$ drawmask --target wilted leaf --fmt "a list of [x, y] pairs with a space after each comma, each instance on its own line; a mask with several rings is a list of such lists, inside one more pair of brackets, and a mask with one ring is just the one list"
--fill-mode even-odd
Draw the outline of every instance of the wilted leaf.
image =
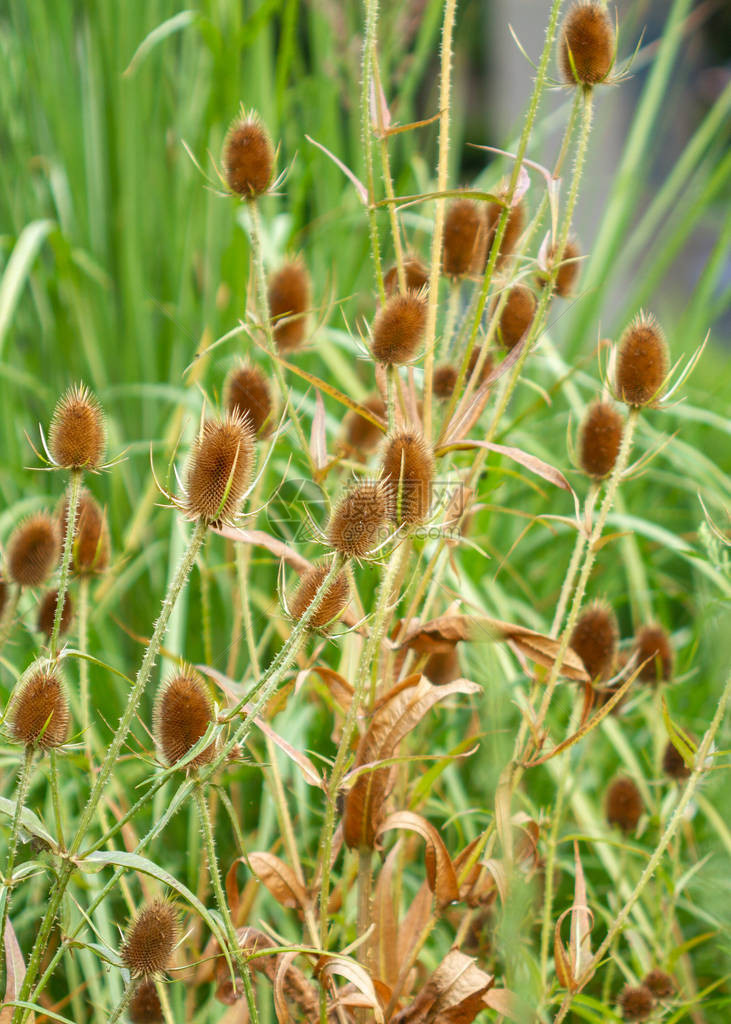
[[399, 840], [388, 854], [379, 874], [375, 888], [372, 904], [371, 917], [375, 927], [369, 942], [370, 961], [373, 965], [377, 977], [392, 987], [398, 978], [399, 968], [398, 958], [394, 955], [399, 946], [399, 930], [394, 904], [393, 875], [401, 849], [401, 844]]
[[367, 999], [367, 1005], [373, 1009], [374, 1020], [379, 1024], [385, 1024], [384, 1014], [371, 976], [364, 967], [348, 957], [328, 954], [324, 954], [318, 962], [317, 972], [320, 976], [331, 977], [336, 974], [344, 977], [354, 985]]
[[483, 1000], [486, 1006], [497, 1011], [501, 1015], [518, 1024], [523, 1024], [527, 1021], [532, 1020], [535, 1015], [530, 1006], [513, 992], [506, 988], [492, 988], [484, 995]]
[[240, 861], [247, 862], [252, 871], [281, 905], [288, 908], [304, 910], [310, 902], [307, 892], [290, 867], [275, 855], [268, 852], [255, 852], [250, 853], [247, 858], [243, 857], [238, 859], [236, 863]]
[[325, 421], [325, 410], [321, 392], [317, 391], [315, 397], [316, 404], [312, 427], [310, 442], [310, 450], [315, 467], [320, 470], [326, 466], [328, 461], [326, 444]]
[[445, 845], [437, 829], [429, 822], [421, 816], [409, 811], [401, 811], [390, 815], [378, 830], [377, 837], [392, 829], [404, 829], [415, 832], [423, 838], [426, 844], [425, 861], [428, 885], [435, 896], [439, 906], [443, 907], [459, 898], [459, 891], [455, 869]]
[[[582, 977], [591, 959], [590, 933], [593, 926], [593, 916], [587, 905], [585, 880], [576, 842], [575, 843], [575, 883], [574, 900], [572, 906], [561, 914], [555, 925], [554, 936], [554, 954], [557, 976], [560, 984], [571, 992], [575, 991], [585, 983], [589, 978]], [[564, 919], [571, 914], [570, 937], [570, 946], [567, 952], [561, 937], [561, 927]]]
[[393, 1018], [395, 1024], [471, 1024], [485, 1006], [485, 997], [493, 982], [493, 977], [480, 969], [472, 958], [468, 957], [456, 949], [451, 949], [412, 1004]]
[[[24, 960], [11, 922], [8, 917], [5, 926], [4, 938], [6, 974], [5, 1002], [11, 1002], [16, 1000], [25, 977], [26, 971]], [[9, 1007], [0, 1011], [0, 1024], [9, 1024], [13, 1014]], [[34, 1014], [30, 1018], [34, 1020]]]
[[253, 546], [263, 547], [276, 557], [301, 573], [311, 567], [311, 563], [296, 551], [263, 531], [257, 530], [246, 530], [226, 525], [222, 525], [211, 529], [220, 535], [236, 542], [249, 544]]

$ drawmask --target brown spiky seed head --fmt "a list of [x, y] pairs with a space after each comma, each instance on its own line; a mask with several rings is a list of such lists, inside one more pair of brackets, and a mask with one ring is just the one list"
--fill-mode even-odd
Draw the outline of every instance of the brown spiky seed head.
[[629, 1021], [644, 1021], [651, 1015], [654, 1004], [653, 994], [646, 986], [642, 985], [633, 987], [628, 985], [623, 990], [619, 999], [619, 1003], [622, 1013], [623, 1019]]
[[606, 816], [610, 825], [617, 825], [626, 834], [635, 830], [643, 811], [643, 803], [638, 787], [630, 777], [618, 777], [610, 786], [607, 792], [606, 805]]
[[[53, 628], [57, 606], [58, 590], [54, 589], [46, 592], [39, 606], [38, 618], [37, 622], [38, 630], [50, 638]], [[73, 604], [70, 594], [66, 592], [61, 616], [60, 629], [60, 635], [64, 635], [69, 629], [73, 616]]]
[[237, 119], [230, 128], [224, 141], [223, 156], [223, 164], [226, 181], [230, 190], [247, 200], [252, 200], [268, 190], [274, 171], [274, 151], [268, 134], [258, 118], [252, 117]]
[[372, 348], [374, 359], [387, 365], [397, 365], [405, 363], [415, 355], [422, 340], [426, 324], [426, 302], [420, 294], [409, 292], [404, 295], [398, 294], [391, 297], [379, 310], [374, 320], [372, 332]]
[[190, 519], [201, 519], [214, 525], [234, 519], [240, 510], [250, 478], [253, 465], [254, 435], [249, 421], [236, 413], [229, 413], [221, 420], [207, 420], [193, 446], [188, 464], [185, 512]]
[[655, 402], [659, 397], [669, 369], [669, 359], [667, 346], [663, 332], [655, 318], [642, 312], [626, 329], [620, 340], [617, 358], [616, 379], [616, 390], [619, 397], [630, 406], [641, 407]]
[[256, 366], [249, 364], [241, 364], [230, 371], [225, 385], [226, 407], [229, 413], [237, 412], [242, 416], [248, 418], [255, 434], [259, 435], [264, 427], [269, 424], [273, 406], [269, 383], [261, 370]]
[[657, 968], [650, 971], [643, 980], [642, 985], [648, 989], [656, 999], [668, 999], [675, 993], [675, 984], [673, 978], [663, 970]]
[[22, 586], [37, 586], [42, 584], [54, 569], [60, 557], [61, 540], [56, 520], [43, 511], [29, 517], [14, 530], [9, 539], [7, 550], [7, 569], [10, 580]]
[[453, 393], [458, 377], [458, 371], [456, 367], [451, 364], [443, 364], [436, 367], [433, 377], [433, 392], [436, 398], [441, 399], [449, 399]]
[[[405, 259], [403, 264], [407, 291], [419, 291], [428, 285], [429, 275], [428, 269], [418, 258], [411, 256]], [[387, 295], [391, 295], [398, 290], [398, 268], [394, 265], [387, 272], [384, 277], [384, 287]]]
[[106, 447], [106, 433], [102, 410], [96, 398], [85, 385], [80, 384], [70, 387], [59, 400], [54, 411], [49, 430], [49, 450], [55, 462], [63, 468], [95, 470], [101, 467]]
[[273, 328], [274, 339], [280, 351], [284, 352], [293, 350], [299, 347], [305, 339], [307, 323], [306, 313], [310, 306], [310, 280], [308, 271], [303, 261], [298, 258], [284, 263], [270, 278], [268, 284], [268, 299]]
[[429, 516], [434, 468], [434, 460], [432, 450], [421, 434], [411, 430], [404, 430], [387, 439], [382, 465], [381, 475], [387, 487], [389, 519], [398, 524], [419, 524]]
[[157, 898], [145, 906], [130, 924], [120, 953], [121, 959], [133, 977], [148, 976], [158, 974], [166, 969], [170, 961], [179, 933], [178, 912], [174, 905], [165, 899]]
[[499, 330], [501, 339], [506, 348], [510, 350], [518, 343], [530, 326], [534, 318], [536, 305], [535, 295], [527, 286], [519, 284], [511, 288], [506, 302], [500, 317]]
[[593, 680], [605, 680], [611, 676], [616, 655], [618, 636], [617, 621], [611, 608], [603, 602], [597, 601], [588, 607], [580, 616], [573, 631], [569, 645], [580, 656], [587, 672]]
[[143, 979], [136, 986], [129, 1002], [128, 1014], [131, 1024], [162, 1024], [164, 1019], [162, 1008], [154, 981], [150, 979]]
[[381, 481], [362, 483], [348, 491], [339, 502], [331, 517], [327, 532], [327, 538], [332, 547], [346, 558], [351, 557], [359, 558], [365, 556], [377, 546], [386, 520], [386, 492]]
[[442, 271], [445, 276], [460, 277], [469, 273], [484, 261], [484, 252], [486, 241], [486, 224], [484, 215], [477, 203], [467, 198], [457, 200], [451, 204], [447, 212], [444, 225], [442, 260]]
[[[103, 572], [108, 567], [110, 554], [109, 531], [105, 513], [94, 497], [86, 488], [82, 488], [79, 495], [76, 524], [72, 550], [72, 569], [81, 576]], [[68, 510], [68, 495], [61, 502], [59, 508], [59, 528], [61, 537], [65, 536]]]
[[640, 629], [635, 638], [635, 650], [638, 664], [650, 659], [641, 670], [638, 678], [645, 682], [656, 683], [669, 681], [672, 675], [674, 656], [668, 635], [664, 629], [657, 625], [647, 625]]
[[[575, 241], [569, 240], [565, 247], [562, 259], [558, 268], [554, 284], [554, 293], [561, 297], [569, 297], [572, 293], [579, 275], [580, 267], [578, 260], [580, 256], [580, 251], [578, 245]], [[551, 246], [547, 257], [549, 269], [553, 267], [556, 257], [555, 247]], [[540, 283], [543, 287], [546, 283], [545, 278], [540, 278]]]
[[[161, 687], [153, 710], [153, 726], [155, 738], [166, 765], [173, 766], [185, 756], [205, 734], [215, 716], [214, 703], [202, 678], [190, 668], [174, 675]], [[190, 767], [197, 767], [210, 762], [215, 753], [215, 743], [212, 743], [190, 762]]]
[[[497, 264], [499, 267], [514, 250], [524, 227], [526, 214], [524, 203], [520, 201], [510, 208], [500, 250]], [[499, 203], [489, 203], [486, 208], [487, 242], [485, 264], [489, 259], [499, 219], [504, 207]]]
[[9, 716], [11, 733], [14, 739], [30, 747], [39, 747], [44, 750], [58, 747], [64, 744], [68, 737], [70, 718], [68, 704], [62, 679], [57, 670], [41, 669], [33, 672], [22, 682], [13, 696]]
[[567, 83], [574, 84], [592, 85], [602, 82], [610, 72], [614, 60], [615, 44], [615, 34], [610, 18], [604, 6], [597, 2], [582, 2], [574, 5], [567, 14], [561, 30], [559, 42], [559, 60], [562, 76]]
[[595, 479], [602, 479], [612, 472], [619, 453], [624, 427], [623, 419], [617, 409], [609, 403], [597, 400], [589, 407], [580, 431], [579, 460], [582, 470], [589, 476]]
[[691, 773], [682, 756], [671, 740], [668, 740], [663, 754], [662, 765], [664, 773], [671, 778], [680, 781], [689, 777]]
[[[319, 606], [309, 621], [310, 628], [317, 629], [325, 626], [341, 614], [349, 603], [350, 591], [347, 575], [342, 571], [329, 586]], [[317, 564], [308, 568], [302, 575], [297, 588], [290, 602], [290, 612], [293, 619], [300, 620], [311, 604], [330, 570], [330, 566], [326, 564]]]

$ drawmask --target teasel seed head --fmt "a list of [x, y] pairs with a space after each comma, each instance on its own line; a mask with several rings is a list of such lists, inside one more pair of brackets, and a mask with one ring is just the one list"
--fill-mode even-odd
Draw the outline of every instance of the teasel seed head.
[[[204, 735], [215, 718], [215, 708], [214, 703], [202, 678], [190, 668], [172, 675], [161, 687], [153, 710], [153, 730], [158, 747], [166, 764], [173, 767], [186, 755]], [[216, 743], [212, 743], [185, 766], [193, 768], [203, 765], [211, 761], [216, 751]]]
[[476, 269], [484, 263], [484, 253], [486, 241], [486, 225], [484, 215], [477, 203], [472, 200], [465, 198], [454, 201], [448, 208], [444, 225], [442, 260], [442, 271], [445, 276], [454, 277], [461, 277]]
[[639, 986], [625, 986], [618, 1001], [622, 1012], [623, 1019], [627, 1021], [644, 1021], [651, 1015], [654, 1005], [653, 993], [644, 984]]
[[648, 989], [656, 999], [662, 1000], [670, 998], [675, 993], [675, 984], [673, 978], [663, 970], [657, 968], [650, 971], [643, 980], [642, 985]]
[[426, 324], [426, 302], [420, 294], [408, 291], [405, 295], [397, 294], [388, 299], [378, 312], [374, 320], [372, 332], [372, 348], [374, 359], [387, 365], [397, 365], [405, 363], [415, 355], [422, 341]]
[[667, 633], [660, 625], [646, 625], [639, 630], [635, 638], [634, 650], [637, 655], [637, 665], [651, 658], [639, 672], [639, 679], [644, 682], [653, 683], [668, 682], [672, 676], [674, 658], [670, 640]]
[[174, 905], [165, 899], [157, 898], [143, 907], [128, 928], [123, 946], [120, 952], [121, 959], [133, 977], [148, 977], [163, 972], [169, 964], [179, 933], [178, 912]]
[[226, 398], [225, 403], [229, 413], [237, 412], [241, 417], [248, 418], [254, 434], [262, 436], [267, 432], [266, 428], [270, 426], [273, 407], [270, 385], [262, 371], [254, 365], [241, 363], [229, 373], [225, 387]]
[[280, 352], [287, 352], [299, 348], [305, 339], [307, 324], [307, 312], [311, 303], [311, 290], [309, 273], [302, 259], [296, 258], [286, 262], [274, 273], [270, 276], [268, 283], [268, 300], [274, 338]]
[[404, 430], [387, 439], [383, 458], [381, 475], [387, 489], [389, 518], [396, 523], [414, 525], [422, 522], [429, 516], [434, 468], [434, 459], [431, 449], [421, 434], [411, 430]]
[[63, 681], [58, 671], [45, 668], [39, 668], [30, 673], [19, 685], [11, 700], [9, 715], [11, 733], [14, 739], [28, 747], [38, 747], [43, 750], [59, 747], [67, 741], [70, 722], [70, 715]]
[[55, 463], [61, 468], [95, 470], [102, 465], [106, 444], [106, 433], [102, 410], [96, 398], [84, 384], [78, 384], [69, 388], [57, 402], [50, 425], [48, 442], [51, 455]]
[[668, 777], [678, 781], [682, 781], [690, 776], [691, 771], [686, 764], [681, 754], [672, 742], [672, 740], [668, 740], [663, 753], [662, 766], [664, 772]]
[[612, 610], [605, 602], [595, 601], [580, 616], [573, 630], [569, 646], [579, 655], [591, 679], [604, 681], [611, 676], [616, 656], [618, 637], [617, 621]]
[[640, 407], [652, 404], [658, 400], [669, 369], [669, 359], [667, 346], [662, 329], [655, 318], [642, 312], [626, 329], [620, 340], [617, 357], [616, 380], [616, 390], [619, 398], [631, 406]]
[[458, 377], [458, 368], [451, 364], [442, 364], [436, 367], [433, 377], [433, 392], [436, 398], [441, 399], [447, 399], [452, 396]]
[[[405, 257], [403, 265], [406, 285], [406, 290], [417, 292], [428, 285], [429, 277], [429, 270], [416, 256]], [[398, 291], [398, 268], [394, 265], [387, 272], [384, 277], [384, 287], [388, 297]]]
[[240, 510], [252, 472], [254, 454], [254, 435], [249, 421], [236, 413], [229, 413], [221, 420], [209, 420], [204, 423], [201, 431], [193, 446], [187, 469], [187, 493], [185, 501], [185, 511], [189, 519], [201, 519], [214, 525], [233, 520]]
[[58, 562], [61, 549], [61, 540], [56, 521], [48, 513], [40, 512], [31, 516], [16, 527], [9, 540], [7, 550], [7, 570], [10, 580], [22, 586], [39, 586], [48, 578]]
[[327, 531], [327, 538], [332, 548], [346, 558], [362, 558], [379, 545], [380, 535], [386, 523], [386, 492], [381, 481], [361, 483], [350, 490], [343, 496], [332, 514]]
[[[76, 525], [72, 550], [72, 568], [78, 575], [85, 576], [101, 573], [108, 567], [110, 556], [109, 529], [105, 513], [94, 497], [86, 488], [82, 488], [79, 494]], [[61, 536], [65, 536], [68, 508], [68, 496], [61, 500], [59, 511], [59, 528]]]
[[[521, 200], [510, 209], [496, 265], [500, 266], [513, 252], [524, 227], [526, 215], [525, 206]], [[488, 262], [497, 228], [498, 221], [504, 208], [500, 203], [489, 203], [486, 210], [487, 242], [485, 266]]]
[[617, 825], [623, 833], [628, 834], [634, 831], [639, 821], [643, 811], [643, 803], [638, 787], [630, 777], [618, 777], [610, 786], [607, 792], [606, 805], [607, 822], [611, 825]]
[[564, 80], [571, 84], [593, 85], [604, 81], [612, 68], [615, 49], [615, 38], [613, 26], [605, 7], [597, 2], [583, 2], [574, 4], [567, 14], [561, 30], [559, 42], [559, 63]]
[[164, 1019], [162, 1008], [154, 981], [152, 979], [146, 978], [137, 983], [129, 1003], [128, 1014], [131, 1024], [163, 1024]]
[[[346, 573], [340, 572], [328, 588], [319, 606], [310, 619], [309, 626], [313, 629], [321, 629], [343, 613], [350, 600], [350, 589]], [[330, 566], [324, 563], [311, 566], [303, 573], [296, 590], [289, 604], [291, 617], [296, 621], [301, 619], [311, 604], [330, 570]]]
[[[377, 447], [383, 435], [381, 430], [354, 410], [349, 410], [345, 420], [347, 444], [361, 454], [366, 454]], [[380, 395], [372, 395], [361, 404], [378, 417], [385, 420], [387, 411], [385, 403]]]
[[246, 200], [252, 200], [268, 190], [274, 174], [274, 152], [270, 138], [258, 117], [250, 116], [236, 119], [229, 129], [224, 141], [223, 154], [223, 165], [226, 182], [231, 191]]
[[624, 426], [623, 420], [617, 409], [609, 403], [596, 400], [589, 408], [580, 429], [579, 461], [582, 469], [588, 476], [598, 480], [608, 476], [614, 468], [620, 449]]
[[[566, 244], [561, 262], [558, 269], [554, 283], [554, 293], [563, 298], [568, 297], [572, 294], [579, 275], [580, 267], [578, 260], [580, 253], [578, 245], [575, 241], [569, 240]], [[547, 255], [547, 260], [549, 271], [553, 268], [556, 257], [555, 247], [551, 246]], [[542, 288], [547, 284], [547, 277], [540, 275], [537, 279]]]
[[[39, 606], [37, 625], [38, 630], [50, 638], [53, 628], [57, 606], [58, 590], [54, 589], [46, 592]], [[60, 625], [60, 635], [67, 633], [73, 618], [73, 602], [67, 590], [65, 596]]]
[[506, 348], [510, 350], [517, 344], [532, 324], [536, 307], [536, 300], [532, 291], [526, 285], [518, 284], [511, 288], [506, 302], [500, 317], [499, 328], [499, 335]]

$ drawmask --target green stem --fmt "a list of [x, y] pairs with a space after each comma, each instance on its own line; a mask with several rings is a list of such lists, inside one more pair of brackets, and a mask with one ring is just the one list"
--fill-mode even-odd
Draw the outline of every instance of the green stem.
[[62, 804], [60, 799], [59, 782], [59, 776], [57, 758], [57, 751], [52, 747], [49, 752], [49, 777], [57, 838], [60, 849], [65, 849]]
[[131, 981], [116, 1006], [109, 1017], [107, 1024], [116, 1024], [129, 1005], [136, 986]]
[[50, 655], [52, 659], [57, 655], [63, 611], [68, 584], [79, 499], [83, 471], [75, 468], [71, 473], [66, 521], [66, 527], [54, 619], [50, 640]]
[[366, 164], [366, 175], [368, 195], [368, 212], [369, 230], [372, 258], [378, 293], [381, 302], [385, 301], [385, 291], [375, 201], [375, 180], [372, 131], [370, 117], [370, 99], [373, 55], [377, 36], [378, 0], [365, 0], [365, 24], [362, 65], [362, 78], [360, 100], [361, 132]]
[[[16, 793], [16, 803], [8, 846], [8, 852], [4, 876], [5, 897], [3, 901], [2, 913], [0, 917], [0, 936], [5, 936], [5, 929], [8, 918], [12, 887], [12, 879], [19, 838], [21, 816], [26, 802], [31, 776], [31, 770], [34, 753], [34, 747], [30, 745], [25, 747], [25, 756], [20, 769]], [[0, 979], [2, 976], [5, 960], [5, 942], [0, 940]]]
[[[551, 629], [551, 636], [556, 636], [562, 624], [568, 601], [576, 576], [587, 539], [587, 534], [582, 522], [577, 530], [577, 536], [568, 569], [565, 576]], [[597, 485], [593, 483], [586, 498], [584, 522], [590, 521], [590, 516], [594, 506], [598, 489]]]
[[[93, 757], [90, 712], [89, 677], [89, 663], [85, 657], [80, 657], [79, 663], [82, 727], [88, 767], [88, 771], [92, 770]], [[79, 649], [82, 654], [86, 654], [88, 650], [89, 587], [89, 580], [87, 576], [83, 576], [80, 581], [78, 619], [78, 639]]]
[[403, 250], [395, 200], [395, 196], [388, 149], [388, 139], [383, 122], [383, 113], [380, 100], [382, 90], [377, 57], [376, 41], [374, 37], [371, 58], [370, 70], [373, 75], [376, 95], [376, 118], [378, 129], [382, 170], [382, 174], [386, 195], [390, 201], [388, 205], [388, 210], [396, 264], [399, 291], [404, 294], [407, 289]]

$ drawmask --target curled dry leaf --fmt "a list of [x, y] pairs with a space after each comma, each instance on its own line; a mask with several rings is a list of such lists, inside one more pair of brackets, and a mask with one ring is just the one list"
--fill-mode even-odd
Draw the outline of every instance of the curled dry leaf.
[[247, 858], [238, 858], [245, 862], [248, 858], [248, 864], [251, 870], [265, 886], [280, 905], [292, 909], [305, 910], [310, 902], [308, 895], [303, 885], [297, 878], [292, 868], [275, 855], [268, 852], [251, 852]]
[[493, 983], [493, 977], [477, 967], [475, 961], [456, 949], [451, 949], [412, 1004], [393, 1017], [393, 1024], [470, 1024], [485, 1007], [485, 997]]
[[423, 838], [426, 844], [425, 861], [427, 881], [439, 907], [443, 907], [459, 898], [459, 891], [455, 869], [445, 845], [437, 829], [420, 815], [409, 811], [401, 811], [390, 815], [378, 830], [377, 837], [392, 829], [404, 829], [415, 832]]
[[[575, 883], [574, 900], [572, 906], [562, 913], [556, 923], [554, 934], [554, 953], [557, 978], [562, 986], [573, 993], [584, 985], [591, 975], [584, 976], [592, 958], [590, 936], [593, 925], [593, 915], [587, 906], [586, 885], [578, 848], [578, 843], [574, 842], [575, 862]], [[566, 950], [561, 935], [561, 926], [564, 919], [571, 914], [570, 937], [570, 947]]]
[[372, 902], [371, 919], [375, 927], [368, 943], [368, 962], [372, 964], [376, 977], [393, 988], [398, 978], [400, 959], [394, 955], [399, 945], [399, 928], [394, 903], [394, 874], [401, 851], [401, 841], [397, 842], [389, 853], [379, 873]]
[[330, 978], [334, 975], [345, 977], [366, 999], [366, 1005], [372, 1008], [374, 1021], [378, 1024], [385, 1024], [385, 1019], [382, 1007], [372, 978], [368, 971], [360, 964], [348, 957], [340, 955], [323, 954], [316, 967], [316, 973], [322, 978]]

